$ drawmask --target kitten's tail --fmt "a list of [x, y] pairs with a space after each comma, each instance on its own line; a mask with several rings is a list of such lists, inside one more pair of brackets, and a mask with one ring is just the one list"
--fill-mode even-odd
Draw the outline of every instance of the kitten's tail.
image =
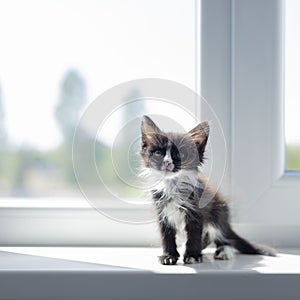
[[254, 254], [270, 256], [276, 256], [276, 254], [275, 250], [270, 247], [263, 245], [251, 243], [241, 237], [232, 230], [231, 229], [228, 237], [230, 241], [230, 244], [240, 252], [244, 254]]

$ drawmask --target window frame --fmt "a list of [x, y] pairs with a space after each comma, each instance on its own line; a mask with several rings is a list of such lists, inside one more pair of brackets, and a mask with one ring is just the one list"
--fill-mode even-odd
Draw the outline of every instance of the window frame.
[[[245, 0], [208, 1], [202, 0], [203, 31], [206, 27], [206, 34], [202, 35], [202, 54], [202, 67], [205, 61], [207, 66], [202, 70], [202, 94], [212, 105], [222, 119], [225, 134], [228, 145], [228, 155], [227, 180], [230, 181], [233, 218], [242, 232], [248, 236], [270, 243], [276, 246], [299, 246], [300, 242], [299, 236], [300, 222], [298, 217], [300, 188], [300, 173], [292, 173], [285, 170], [284, 104], [284, 0], [251, 1]], [[223, 41], [225, 37], [230, 39], [230, 43]], [[215, 91], [215, 86], [221, 87], [219, 91]], [[215, 59], [217, 54], [223, 59]], [[213, 39], [211, 36], [212, 32], [216, 33]], [[222, 60], [228, 58], [227, 64]], [[205, 26], [210, 23], [209, 29]]]

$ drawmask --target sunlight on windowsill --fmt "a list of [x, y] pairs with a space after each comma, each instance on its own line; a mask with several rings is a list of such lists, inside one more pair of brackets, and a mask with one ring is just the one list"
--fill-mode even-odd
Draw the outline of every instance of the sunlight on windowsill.
[[179, 260], [178, 264], [174, 266], [164, 266], [159, 263], [157, 258], [160, 254], [161, 250], [158, 248], [131, 248], [117, 247], [113, 248], [93, 247], [0, 247], [0, 251], [1, 270], [26, 271], [96, 271], [102, 272], [125, 271], [147, 272], [154, 273], [169, 274], [226, 273], [238, 272], [242, 273], [285, 274], [296, 274], [300, 273], [300, 251], [296, 250], [285, 253], [285, 251], [279, 253], [277, 257], [271, 257], [244, 255], [237, 254], [234, 259], [227, 261], [213, 260], [213, 253], [214, 249], [210, 248], [204, 251], [203, 263], [195, 264], [185, 265]]

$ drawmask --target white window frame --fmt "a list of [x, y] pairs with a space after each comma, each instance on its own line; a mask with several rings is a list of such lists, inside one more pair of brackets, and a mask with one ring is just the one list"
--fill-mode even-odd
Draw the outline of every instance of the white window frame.
[[300, 242], [299, 232], [300, 226], [299, 214], [300, 204], [300, 173], [290, 173], [285, 171], [284, 105], [284, 62], [283, 58], [284, 50], [284, 0], [227, 0], [223, 1], [213, 0], [203, 0], [202, 13], [202, 94], [211, 104], [221, 118], [227, 142], [228, 154], [227, 177], [231, 182], [231, 195], [233, 210], [233, 220], [238, 224], [239, 230], [252, 238], [270, 243], [276, 246], [299, 246]]
[[[224, 181], [225, 185], [230, 183], [233, 212], [233, 220], [238, 231], [250, 238], [277, 246], [299, 246], [300, 242], [299, 232], [300, 221], [297, 217], [300, 206], [300, 175], [285, 173], [283, 73], [283, 54], [284, 26], [283, 18], [284, 0], [202, 0], [201, 15], [201, 73], [198, 64], [196, 88], [201, 80], [201, 94], [211, 105], [220, 119], [227, 143], [227, 164]], [[149, 246], [158, 244], [158, 236], [155, 224], [133, 225], [119, 223], [100, 216], [91, 207], [73, 206], [64, 208], [58, 207], [4, 207], [0, 209], [0, 245], [138, 245]], [[215, 136], [211, 136], [211, 143], [219, 143]], [[196, 0], [196, 14], [201, 12]], [[214, 163], [219, 163], [217, 158]]]

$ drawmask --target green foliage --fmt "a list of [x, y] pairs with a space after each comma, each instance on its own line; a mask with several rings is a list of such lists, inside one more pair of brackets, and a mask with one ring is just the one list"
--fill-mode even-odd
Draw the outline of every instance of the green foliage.
[[[113, 193], [127, 197], [134, 195], [135, 191], [130, 185], [125, 183], [130, 181], [139, 164], [137, 153], [139, 144], [138, 142], [132, 146], [132, 142], [136, 141], [140, 133], [136, 123], [129, 124], [121, 134], [116, 149], [112, 149], [100, 141], [96, 141], [85, 132], [84, 128], [76, 128], [81, 113], [86, 101], [86, 84], [80, 73], [75, 70], [68, 70], [62, 80], [59, 97], [54, 113], [63, 138], [62, 142], [57, 148], [45, 151], [40, 151], [27, 145], [16, 146], [9, 143], [9, 136], [7, 139], [3, 120], [4, 112], [0, 89], [0, 196], [30, 197], [51, 196], [81, 196], [73, 169], [72, 154], [72, 148], [73, 136], [76, 129], [80, 139], [80, 157], [78, 169], [81, 175], [80, 182], [92, 190], [95, 196], [110, 195], [96, 173], [91, 170], [92, 166], [86, 162], [95, 163], [104, 182]], [[133, 119], [136, 115], [144, 112], [143, 102], [136, 102], [124, 107], [123, 119], [125, 123]], [[124, 104], [140, 97], [139, 91], [135, 89], [124, 95]], [[92, 156], [88, 146], [95, 143], [95, 152]], [[112, 162], [112, 151], [114, 151], [114, 162]]]
[[0, 184], [2, 188], [0, 194], [0, 195], [11, 196], [32, 196], [30, 189], [28, 186], [28, 178], [29, 172], [35, 169], [41, 168], [48, 160], [47, 158], [45, 161], [44, 153], [41, 153], [34, 149], [26, 146], [23, 146], [17, 149], [8, 149], [2, 152], [1, 156], [3, 160], [2, 168], [0, 175]]
[[286, 150], [286, 169], [290, 171], [300, 170], [300, 145], [287, 145]]
[[[0, 149], [3, 151], [7, 145], [7, 137], [5, 128], [4, 119], [5, 116], [3, 103], [2, 94], [1, 85], [0, 88]], [[1, 159], [0, 162], [1, 164]]]

